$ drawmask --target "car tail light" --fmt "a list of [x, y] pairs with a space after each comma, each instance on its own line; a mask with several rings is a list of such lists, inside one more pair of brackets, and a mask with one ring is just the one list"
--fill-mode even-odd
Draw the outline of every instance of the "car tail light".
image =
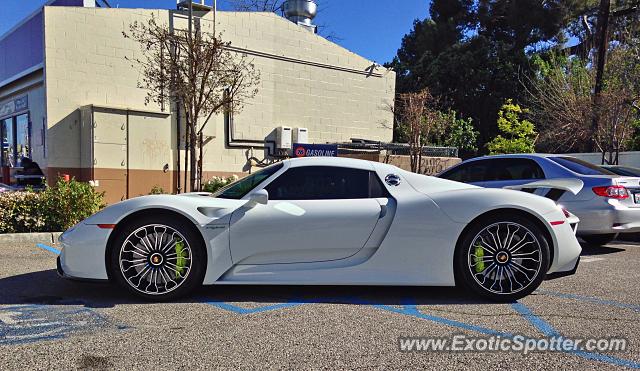
[[563, 213], [566, 218], [570, 218], [571, 216], [571, 215], [568, 211], [567, 209], [563, 208], [561, 208], [561, 209]]
[[595, 194], [599, 196], [617, 199], [625, 199], [629, 197], [629, 194], [627, 190], [624, 186], [616, 185], [612, 186], [607, 186], [593, 187], [592, 189]]
[[97, 224], [98, 227], [102, 229], [114, 229], [116, 226], [116, 224]]

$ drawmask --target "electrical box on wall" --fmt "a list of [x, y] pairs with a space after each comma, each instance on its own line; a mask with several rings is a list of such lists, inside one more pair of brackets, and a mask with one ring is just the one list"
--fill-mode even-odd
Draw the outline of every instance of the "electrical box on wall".
[[291, 127], [281, 126], [276, 129], [276, 148], [281, 149], [291, 149], [292, 145], [292, 131]]
[[309, 143], [308, 134], [308, 129], [306, 128], [295, 128], [293, 132], [293, 142], [296, 143], [305, 144]]

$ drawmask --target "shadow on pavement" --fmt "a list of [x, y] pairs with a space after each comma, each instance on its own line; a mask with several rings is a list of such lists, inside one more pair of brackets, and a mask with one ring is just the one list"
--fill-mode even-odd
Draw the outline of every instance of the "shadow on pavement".
[[[242, 303], [282, 303], [297, 302], [368, 305], [374, 304], [387, 305], [402, 305], [406, 304], [427, 305], [468, 304], [491, 303], [461, 289], [450, 287], [421, 287], [403, 286], [399, 287], [381, 286], [304, 286], [282, 285], [219, 285], [203, 287], [188, 297], [178, 301], [185, 303], [227, 302]], [[109, 308], [121, 304], [135, 304], [152, 303], [137, 298], [113, 284], [73, 281], [60, 278], [54, 270], [48, 270], [8, 277], [0, 279], [0, 305], [29, 304], [60, 305], [81, 305], [91, 308]]]
[[622, 252], [626, 251], [625, 249], [611, 246], [607, 245], [608, 246], [595, 246], [586, 244], [582, 244], [582, 251], [581, 256], [589, 256], [602, 255], [613, 254]]

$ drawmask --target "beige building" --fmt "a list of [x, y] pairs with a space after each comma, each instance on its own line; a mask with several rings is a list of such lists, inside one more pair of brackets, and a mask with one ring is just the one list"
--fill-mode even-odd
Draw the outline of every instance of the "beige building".
[[[1, 166], [20, 166], [20, 156], [30, 157], [40, 165], [50, 181], [60, 174], [69, 174], [83, 181], [92, 181], [98, 189], [106, 191], [108, 202], [148, 193], [154, 185], [173, 192], [184, 185], [184, 179], [177, 180], [177, 166], [184, 171], [182, 133], [179, 116], [172, 107], [145, 105], [146, 91], [137, 87], [141, 72], [130, 60], [140, 56], [139, 45], [123, 36], [133, 22], [145, 22], [152, 16], [172, 27], [186, 27], [187, 17], [183, 11], [99, 8], [88, 0], [54, 0], [0, 37], [0, 123], [3, 141]], [[335, 143], [349, 141], [353, 138], [387, 141], [392, 139], [392, 114], [384, 107], [394, 99], [395, 74], [315, 34], [304, 27], [272, 13], [216, 12], [197, 12], [199, 25], [203, 30], [221, 32], [236, 53], [245, 53], [252, 59], [261, 76], [258, 95], [247, 104], [242, 112], [233, 117], [217, 116], [205, 128], [206, 144], [203, 148], [205, 177], [246, 173], [252, 169], [247, 157], [268, 158], [275, 144], [278, 127], [307, 128], [309, 143]]]

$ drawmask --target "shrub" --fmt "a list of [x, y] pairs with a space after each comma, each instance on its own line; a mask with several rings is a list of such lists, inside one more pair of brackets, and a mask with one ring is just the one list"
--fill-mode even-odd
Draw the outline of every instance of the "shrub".
[[103, 198], [104, 192], [96, 192], [94, 188], [87, 183], [79, 182], [74, 179], [67, 182], [60, 178], [54, 186], [46, 188], [41, 194], [47, 218], [47, 225], [52, 231], [64, 230], [95, 213], [105, 206]]
[[13, 233], [43, 231], [46, 224], [46, 216], [43, 210], [41, 200], [41, 194], [28, 191], [22, 192], [8, 192], [0, 193], [0, 233]]
[[42, 232], [49, 231], [61, 231], [66, 229], [95, 213], [105, 206], [103, 200], [103, 193], [96, 192], [94, 188], [87, 183], [79, 182], [74, 179], [67, 182], [60, 178], [55, 185], [47, 188], [41, 192], [25, 191], [0, 193], [0, 233]]
[[490, 154], [527, 153], [533, 153], [535, 150], [535, 143], [537, 136], [533, 123], [525, 119], [521, 119], [521, 115], [525, 115], [530, 112], [526, 109], [522, 109], [518, 104], [514, 104], [509, 98], [502, 107], [498, 114], [497, 124], [501, 133], [487, 144]]
[[208, 192], [212, 193], [238, 180], [240, 178], [234, 174], [233, 176], [226, 178], [218, 177], [214, 177], [204, 183], [202, 189], [204, 192]]
[[161, 187], [157, 185], [155, 185], [151, 190], [149, 193], [149, 195], [154, 195], [167, 194], [167, 192]]

